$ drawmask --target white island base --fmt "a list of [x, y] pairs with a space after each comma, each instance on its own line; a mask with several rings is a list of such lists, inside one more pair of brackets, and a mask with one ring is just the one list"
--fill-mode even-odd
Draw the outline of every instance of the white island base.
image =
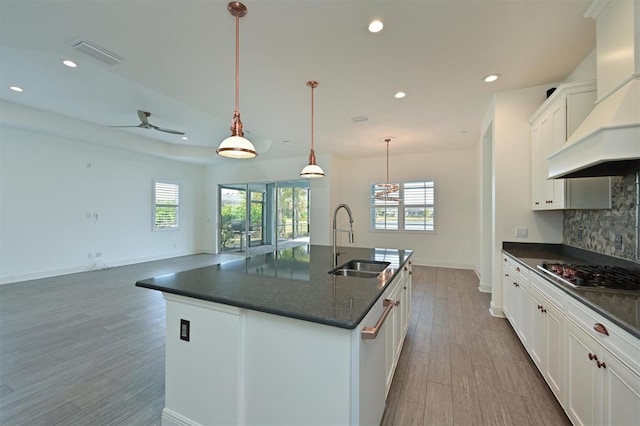
[[[385, 407], [385, 399], [407, 329], [410, 310], [410, 271], [404, 270], [393, 281], [361, 323], [353, 330], [326, 325], [165, 293], [167, 330], [166, 349], [165, 407], [162, 414], [163, 426], [178, 425], [354, 425], [379, 424]], [[362, 339], [361, 328], [375, 326], [387, 308], [390, 312], [375, 339]], [[189, 321], [189, 341], [180, 340], [179, 326], [182, 319]], [[395, 303], [382, 303], [389, 298]]]

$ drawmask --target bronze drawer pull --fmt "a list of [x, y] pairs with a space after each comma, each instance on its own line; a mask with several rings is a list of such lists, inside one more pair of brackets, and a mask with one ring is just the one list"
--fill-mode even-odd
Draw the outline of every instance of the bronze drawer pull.
[[596, 323], [594, 326], [594, 330], [602, 334], [609, 336], [609, 332], [608, 331], [604, 325], [600, 323]]
[[361, 339], [375, 339], [385, 321], [392, 309], [396, 305], [394, 301], [390, 299], [384, 299], [383, 304], [385, 308], [384, 312], [378, 320], [374, 327], [364, 327], [361, 331]]
[[590, 360], [594, 360], [598, 361], [597, 355], [590, 353], [589, 352], [588, 356]]
[[603, 362], [597, 361], [597, 364], [598, 368], [606, 368], [606, 366], [605, 362]]

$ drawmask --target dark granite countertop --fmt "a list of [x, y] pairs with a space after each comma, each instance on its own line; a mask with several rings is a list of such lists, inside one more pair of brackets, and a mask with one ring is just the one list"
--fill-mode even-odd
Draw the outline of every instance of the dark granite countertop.
[[574, 288], [541, 271], [537, 268], [543, 261], [553, 263], [565, 263], [602, 265], [619, 267], [638, 272], [640, 271], [640, 264], [630, 261], [600, 254], [560, 244], [515, 243], [509, 242], [503, 242], [503, 252], [510, 255], [526, 266], [535, 273], [541, 276], [561, 289], [572, 297], [587, 305], [636, 337], [640, 338], [640, 292], [618, 292], [599, 289], [588, 289]]
[[382, 294], [389, 283], [412, 254], [411, 250], [372, 248], [339, 247], [340, 254], [338, 264], [354, 259], [361, 259], [391, 262], [390, 266], [376, 278], [366, 278], [335, 276], [327, 272], [332, 269], [331, 246], [304, 245], [191, 270], [164, 275], [135, 282], [136, 286], [273, 314], [349, 329], [354, 329]]

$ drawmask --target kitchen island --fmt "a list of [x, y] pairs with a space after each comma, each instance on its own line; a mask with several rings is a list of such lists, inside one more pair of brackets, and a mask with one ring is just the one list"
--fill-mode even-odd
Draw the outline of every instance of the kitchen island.
[[[410, 310], [410, 250], [349, 248], [341, 246], [338, 264], [355, 259], [389, 263], [380, 274], [367, 277], [333, 275], [329, 273], [333, 266], [330, 246], [305, 245], [225, 263], [138, 281], [137, 286], [162, 291], [167, 303], [166, 322], [166, 351], [165, 406], [162, 417], [164, 425], [207, 424], [378, 424], [384, 409], [384, 402], [407, 329]], [[369, 338], [361, 338], [361, 332], [366, 328]]]

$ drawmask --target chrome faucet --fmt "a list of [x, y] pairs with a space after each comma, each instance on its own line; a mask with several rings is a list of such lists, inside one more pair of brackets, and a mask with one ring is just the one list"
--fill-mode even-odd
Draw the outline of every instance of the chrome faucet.
[[[333, 236], [332, 247], [333, 267], [335, 268], [337, 265], [338, 256], [340, 253], [336, 252], [336, 246], [337, 232], [347, 232], [349, 235], [349, 243], [354, 244], [353, 222], [353, 218], [351, 210], [347, 204], [342, 203], [337, 206], [334, 212], [333, 223]], [[343, 207], [347, 212], [349, 218], [350, 226], [350, 230], [342, 229], [337, 229], [337, 212]]]

